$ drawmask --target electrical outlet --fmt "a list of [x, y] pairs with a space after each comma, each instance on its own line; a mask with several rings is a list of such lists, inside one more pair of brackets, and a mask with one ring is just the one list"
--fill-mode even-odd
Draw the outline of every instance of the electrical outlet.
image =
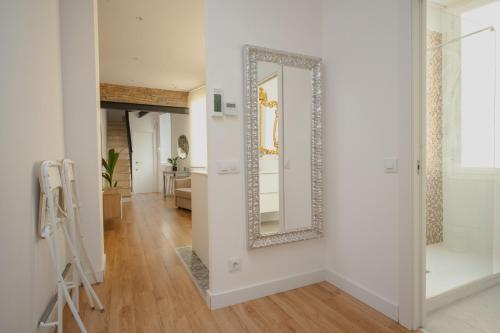
[[241, 258], [237, 257], [233, 257], [228, 260], [228, 270], [229, 272], [233, 272], [240, 271], [241, 269]]

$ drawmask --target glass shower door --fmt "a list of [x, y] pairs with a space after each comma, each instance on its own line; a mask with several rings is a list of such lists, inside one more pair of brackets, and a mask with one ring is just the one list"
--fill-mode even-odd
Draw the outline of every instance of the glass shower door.
[[462, 287], [498, 272], [497, 254], [499, 247], [495, 241], [497, 190], [495, 148], [496, 137], [495, 114], [495, 33], [486, 27], [469, 22], [462, 17], [446, 14], [441, 16], [440, 29], [428, 30], [427, 75], [426, 145], [425, 175], [426, 179], [426, 195], [425, 206], [427, 246], [426, 257], [427, 264], [426, 285], [427, 298], [432, 301], [445, 294], [451, 299], [450, 295]]

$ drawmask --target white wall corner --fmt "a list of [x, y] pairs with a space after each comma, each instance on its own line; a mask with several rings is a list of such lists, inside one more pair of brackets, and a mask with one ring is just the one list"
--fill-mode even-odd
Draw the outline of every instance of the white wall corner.
[[82, 206], [81, 215], [84, 244], [87, 250], [89, 259], [96, 270], [101, 267], [104, 254], [104, 245], [102, 215], [102, 194], [100, 124], [99, 89], [97, 23], [96, 0], [80, 1], [74, 0], [60, 1], [61, 54], [63, 94], [65, 156], [75, 161], [77, 165]]
[[325, 272], [325, 280], [330, 283], [359, 300], [361, 301], [392, 319], [398, 322], [398, 305], [371, 291], [351, 280], [337, 273], [327, 269]]
[[106, 268], [106, 261], [107, 257], [105, 253], [103, 256], [101, 268], [96, 271], [96, 275], [97, 283], [103, 283], [104, 281], [105, 272]]
[[[105, 253], [102, 259], [102, 266], [98, 267], [99, 268], [89, 266], [89, 264], [87, 263], [81, 263], [84, 267], [85, 275], [87, 276], [91, 283], [97, 283], [99, 284], [104, 282], [105, 271], [106, 267], [106, 255]], [[94, 275], [92, 272], [92, 268], [94, 270], [96, 281], [93, 280]]]
[[290, 290], [325, 281], [325, 270], [319, 270], [311, 272], [288, 276], [281, 279], [272, 280], [231, 290], [219, 292], [211, 292], [209, 289], [207, 292], [209, 300], [209, 307], [213, 310], [271, 295]]

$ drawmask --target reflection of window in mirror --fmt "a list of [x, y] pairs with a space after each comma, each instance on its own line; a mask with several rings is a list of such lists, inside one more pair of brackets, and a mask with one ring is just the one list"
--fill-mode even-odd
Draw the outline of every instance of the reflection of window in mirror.
[[166, 164], [168, 163], [167, 159], [172, 157], [172, 153], [171, 148], [172, 144], [171, 139], [171, 117], [170, 113], [167, 113], [159, 115], [159, 125], [160, 147], [160, 164]]

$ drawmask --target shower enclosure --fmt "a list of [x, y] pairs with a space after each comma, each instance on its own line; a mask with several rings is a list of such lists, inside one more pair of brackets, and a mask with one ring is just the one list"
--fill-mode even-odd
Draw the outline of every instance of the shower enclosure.
[[446, 8], [429, 3], [427, 17], [427, 44], [425, 142], [425, 199], [424, 203], [426, 231], [426, 310], [431, 311], [466, 296], [473, 291], [477, 291], [500, 282], [500, 178], [499, 141], [500, 115], [495, 103], [498, 92], [496, 81], [498, 75], [496, 46], [498, 37], [494, 26], [479, 9], [455, 13], [448, 12]]

